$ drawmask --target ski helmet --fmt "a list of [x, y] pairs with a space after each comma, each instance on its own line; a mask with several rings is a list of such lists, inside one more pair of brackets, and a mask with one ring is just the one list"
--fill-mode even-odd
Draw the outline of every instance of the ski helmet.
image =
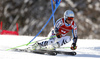
[[74, 17], [74, 12], [71, 10], [66, 10], [64, 13], [64, 20], [65, 20], [69, 17]]

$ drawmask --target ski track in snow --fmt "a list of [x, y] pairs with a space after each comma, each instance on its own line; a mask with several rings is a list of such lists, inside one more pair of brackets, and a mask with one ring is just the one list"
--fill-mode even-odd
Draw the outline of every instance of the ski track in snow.
[[[95, 40], [97, 39], [91, 40], [93, 39], [86, 40], [88, 39], [81, 39], [83, 40], [79, 39], [78, 38], [77, 47], [77, 51], [76, 49], [77, 55], [75, 56], [66, 55], [58, 54], [57, 56], [45, 55], [32, 53], [22, 52], [7, 51], [5, 50], [7, 49], [18, 46], [28, 43], [33, 37], [31, 36], [16, 36], [4, 35], [0, 35], [0, 59], [36, 59], [34, 58], [39, 59], [41, 58], [44, 59], [50, 58], [51, 59], [53, 58], [54, 59], [58, 58], [56, 59], [78, 59], [82, 58], [85, 59], [83, 58], [90, 59], [100, 59], [100, 40]], [[43, 39], [44, 38], [46, 37], [37, 37], [34, 41]], [[65, 46], [69, 46], [67, 47], [71, 46], [72, 41], [63, 46], [64, 47]], [[64, 49], [65, 51], [69, 51], [71, 49]], [[20, 48], [24, 48], [26, 47], [22, 47]]]

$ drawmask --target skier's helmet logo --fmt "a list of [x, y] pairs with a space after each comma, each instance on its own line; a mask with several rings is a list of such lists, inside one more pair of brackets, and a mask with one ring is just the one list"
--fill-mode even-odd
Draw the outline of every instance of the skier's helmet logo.
[[65, 20], [69, 17], [74, 17], [74, 12], [71, 10], [66, 10], [64, 13], [64, 20]]

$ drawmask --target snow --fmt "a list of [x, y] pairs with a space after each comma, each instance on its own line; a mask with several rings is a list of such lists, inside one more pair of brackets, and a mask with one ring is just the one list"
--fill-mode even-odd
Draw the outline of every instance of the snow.
[[[36, 59], [34, 58], [38, 59], [42, 58], [43, 59], [48, 59], [46, 58], [55, 59], [81, 59], [82, 57], [82, 59], [86, 58], [87, 59], [100, 59], [100, 40], [94, 39], [95, 40], [91, 39], [81, 39], [83, 40], [79, 39], [78, 38], [77, 47], [78, 47], [76, 51], [77, 53], [77, 55], [75, 56], [63, 55], [59, 54], [56, 56], [47, 55], [37, 54], [31, 53], [21, 52], [7, 51], [5, 50], [7, 49], [18, 46], [28, 43], [34, 36], [16, 36], [4, 35], [0, 35], [0, 59]], [[63, 46], [68, 46], [69, 47], [71, 45], [72, 41], [70, 42]], [[46, 37], [38, 37], [34, 40], [37, 40], [45, 38]], [[67, 50], [71, 50], [69, 49], [64, 49]]]

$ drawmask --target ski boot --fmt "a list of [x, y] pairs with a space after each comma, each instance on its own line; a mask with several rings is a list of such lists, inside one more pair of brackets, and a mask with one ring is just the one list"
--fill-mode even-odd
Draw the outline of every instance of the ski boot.
[[32, 49], [35, 50], [41, 49], [42, 45], [40, 43], [36, 42], [36, 43], [32, 45]]
[[57, 43], [50, 45], [47, 46], [47, 50], [56, 50], [56, 48], [60, 48], [60, 46], [58, 42]]
[[41, 49], [41, 44], [37, 42], [36, 43], [29, 47], [27, 49], [28, 52], [35, 51], [36, 50]]

